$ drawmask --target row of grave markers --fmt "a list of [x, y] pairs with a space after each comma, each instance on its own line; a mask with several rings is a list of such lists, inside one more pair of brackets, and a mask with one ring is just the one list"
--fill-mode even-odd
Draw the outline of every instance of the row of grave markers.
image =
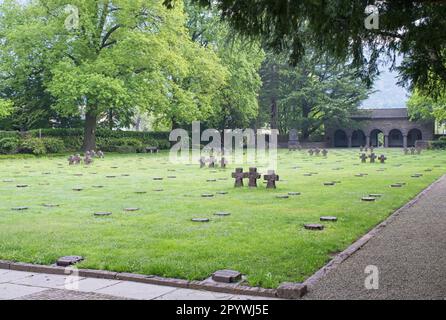
[[[235, 180], [235, 188], [239, 188], [244, 186], [244, 179], [248, 178], [249, 182], [248, 186], [252, 188], [257, 188], [257, 180], [261, 178], [261, 174], [256, 170], [258, 169], [253, 167], [249, 169], [249, 172], [244, 172], [243, 168], [237, 168], [233, 174], [232, 172], [232, 176]], [[276, 181], [279, 181], [279, 176], [275, 174], [275, 170], [270, 170], [267, 175], [264, 175], [264, 179], [267, 183], [266, 189], [276, 189]]]

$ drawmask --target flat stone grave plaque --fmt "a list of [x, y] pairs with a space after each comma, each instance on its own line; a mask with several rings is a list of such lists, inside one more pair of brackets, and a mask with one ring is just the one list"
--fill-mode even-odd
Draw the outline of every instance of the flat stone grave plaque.
[[195, 218], [191, 219], [192, 222], [203, 223], [211, 222], [210, 221], [210, 219], [208, 218]]
[[228, 212], [217, 212], [213, 214], [216, 216], [220, 216], [222, 217], [229, 216], [232, 214]]
[[79, 173], [77, 174], [73, 174], [74, 176], [78, 176], [79, 177], [84, 175]]
[[112, 175], [111, 175], [107, 175], [109, 176], [106, 176], [106, 178], [111, 178], [112, 179], [117, 177]]
[[84, 188], [74, 188], [71, 190], [79, 192], [84, 190], [82, 189]]
[[217, 182], [217, 180], [215, 179], [208, 179], [205, 181], [210, 182]]
[[310, 173], [306, 173], [302, 175], [304, 176], [308, 176], [308, 177], [313, 175]]
[[226, 195], [229, 193], [225, 191], [218, 191], [217, 194], [220, 195]]
[[289, 192], [288, 195], [291, 196], [298, 196], [302, 194], [299, 192]]
[[391, 187], [394, 188], [401, 188], [404, 186], [402, 184], [396, 183], [394, 184], [392, 184]]
[[104, 186], [102, 185], [94, 185], [93, 188], [104, 188]]
[[133, 212], [138, 211], [141, 209], [137, 208], [125, 208], [124, 211], [129, 212]]
[[62, 267], [68, 267], [68, 266], [76, 264], [84, 260], [84, 258], [80, 256], [64, 256], [66, 257], [62, 257], [57, 260], [56, 265]]
[[101, 217], [108, 216], [112, 215], [112, 212], [97, 212], [93, 214], [95, 215], [93, 216]]
[[11, 209], [14, 211], [24, 211], [29, 209], [29, 207], [21, 206], [23, 207], [15, 207]]
[[25, 184], [20, 184], [16, 186], [18, 187], [16, 188], [26, 188], [30, 186]]
[[44, 207], [49, 208], [53, 208], [60, 207], [60, 205], [56, 204], [43, 204]]
[[410, 177], [414, 178], [418, 178], [423, 177], [423, 174], [417, 173], [415, 174], [414, 174]]
[[338, 218], [333, 216], [322, 216], [324, 217], [320, 217], [320, 221], [325, 222], [337, 222], [338, 220]]
[[363, 197], [361, 200], [365, 202], [372, 202], [376, 201], [376, 198], [374, 197]]
[[279, 199], [289, 199], [289, 195], [277, 195], [276, 198]]
[[304, 225], [304, 228], [308, 230], [315, 231], [320, 231], [324, 230], [325, 227], [323, 225], [319, 224], [308, 224]]
[[380, 194], [369, 194], [369, 197], [378, 198], [380, 198], [384, 195]]
[[215, 196], [213, 194], [209, 194], [205, 193], [206, 194], [202, 194], [201, 197], [204, 198], [212, 198]]
[[147, 191], [137, 191], [134, 193], [139, 194], [147, 194]]
[[165, 190], [161, 189], [154, 189], [154, 192], [162, 192]]
[[161, 177], [154, 177], [153, 180], [156, 181], [161, 181], [164, 179]]
[[2, 181], [5, 183], [10, 183], [14, 181], [10, 179], [6, 179]]
[[168, 176], [168, 179], [175, 179], [178, 177], [174, 176]]
[[129, 177], [131, 175], [129, 174], [122, 174], [121, 176], [125, 177]]
[[430, 169], [426, 169], [425, 172], [432, 172], [434, 170]]
[[324, 186], [335, 186], [336, 183], [334, 182], [326, 182], [325, 181]]
[[225, 283], [236, 283], [241, 281], [242, 279], [242, 275], [240, 272], [232, 270], [220, 270], [215, 272], [212, 276], [212, 280], [216, 282]]

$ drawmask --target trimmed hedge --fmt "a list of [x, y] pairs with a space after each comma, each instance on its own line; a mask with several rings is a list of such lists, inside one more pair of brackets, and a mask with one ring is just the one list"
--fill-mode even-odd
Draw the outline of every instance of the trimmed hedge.
[[431, 147], [434, 149], [446, 149], [446, 139], [439, 139], [441, 140], [434, 141], [431, 143]]
[[[0, 131], [0, 154], [26, 153], [39, 155], [49, 153], [53, 153], [72, 152], [80, 150], [82, 146], [84, 130], [80, 128], [78, 129], [52, 129], [32, 130], [25, 133], [16, 131]], [[104, 151], [126, 153], [144, 152], [146, 147], [150, 146], [157, 147], [161, 149], [169, 149], [171, 145], [169, 141], [169, 132], [146, 132], [124, 131], [117, 131], [101, 128], [96, 131], [97, 147]], [[38, 139], [41, 135], [42, 139]]]

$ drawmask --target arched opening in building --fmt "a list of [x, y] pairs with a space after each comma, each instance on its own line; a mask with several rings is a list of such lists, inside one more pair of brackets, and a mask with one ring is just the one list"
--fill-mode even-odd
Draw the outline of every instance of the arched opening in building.
[[390, 131], [389, 136], [389, 147], [403, 147], [404, 145], [403, 135], [401, 131], [397, 129], [394, 129]]
[[409, 131], [408, 136], [408, 147], [415, 147], [416, 141], [422, 140], [422, 132], [418, 129], [413, 129]]
[[334, 146], [338, 148], [347, 148], [348, 146], [348, 141], [347, 134], [342, 130], [338, 130], [335, 132], [334, 139]]
[[358, 147], [365, 146], [366, 144], [366, 137], [363, 131], [361, 130], [357, 130], [353, 132], [352, 137], [352, 147]]
[[376, 148], [379, 147], [383, 147], [385, 142], [384, 141], [384, 134], [381, 130], [377, 129], [376, 129], [372, 131], [370, 135], [370, 142], [371, 146]]

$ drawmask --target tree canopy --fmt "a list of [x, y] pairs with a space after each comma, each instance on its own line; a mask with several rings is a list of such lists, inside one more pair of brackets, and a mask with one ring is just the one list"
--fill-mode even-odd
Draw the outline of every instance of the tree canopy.
[[[315, 0], [193, 0], [204, 6], [216, 7], [221, 13], [222, 18], [230, 23], [240, 34], [250, 37], [261, 37], [267, 46], [278, 52], [289, 52], [290, 61], [296, 63], [302, 59], [305, 53], [305, 44], [308, 40], [306, 33], [309, 32], [311, 39], [319, 50], [352, 63], [360, 70], [359, 74], [370, 86], [375, 75], [379, 74], [379, 66], [384, 55], [393, 62], [396, 55], [401, 54], [405, 57], [400, 69], [401, 83], [412, 88], [417, 88], [425, 94], [435, 98], [445, 93], [446, 79], [446, 18], [446, 4], [440, 1], [406, 0], [387, 1], [349, 0], [331, 0], [325, 1]], [[369, 29], [365, 27], [364, 21], [367, 16], [365, 8], [373, 3], [379, 10], [379, 28]], [[166, 6], [171, 7], [177, 2], [174, 0], [165, 0]]]
[[354, 68], [339, 63], [327, 55], [312, 54], [309, 48], [306, 54], [297, 65], [289, 65], [284, 58], [270, 53], [262, 66], [262, 73], [263, 86], [260, 99], [261, 107], [261, 122], [269, 121], [277, 121], [270, 126], [278, 128], [281, 133], [285, 134], [292, 128], [299, 129], [302, 140], [308, 140], [310, 136], [323, 130], [324, 125], [351, 126], [356, 125], [350, 121], [350, 117], [359, 107], [362, 101], [367, 98], [369, 91], [362, 81], [356, 78]]
[[[186, 18], [181, 5], [172, 10], [167, 10], [160, 0], [124, 0], [84, 1], [42, 0], [20, 5], [17, 1], [7, 0], [1, 6], [0, 35], [3, 45], [0, 50], [0, 75], [2, 79], [2, 93], [19, 108], [30, 101], [48, 103], [42, 110], [50, 108], [63, 115], [85, 117], [85, 134], [84, 149], [95, 148], [95, 132], [97, 124], [112, 112], [127, 120], [138, 108], [166, 118], [174, 122], [199, 120], [211, 114], [214, 95], [225, 82], [227, 75], [215, 52], [192, 41], [185, 26]], [[77, 9], [79, 18], [67, 16], [64, 9], [69, 5]], [[36, 94], [31, 96], [28, 89], [30, 85], [42, 87]], [[74, 26], [67, 28], [67, 19], [73, 19]]]

